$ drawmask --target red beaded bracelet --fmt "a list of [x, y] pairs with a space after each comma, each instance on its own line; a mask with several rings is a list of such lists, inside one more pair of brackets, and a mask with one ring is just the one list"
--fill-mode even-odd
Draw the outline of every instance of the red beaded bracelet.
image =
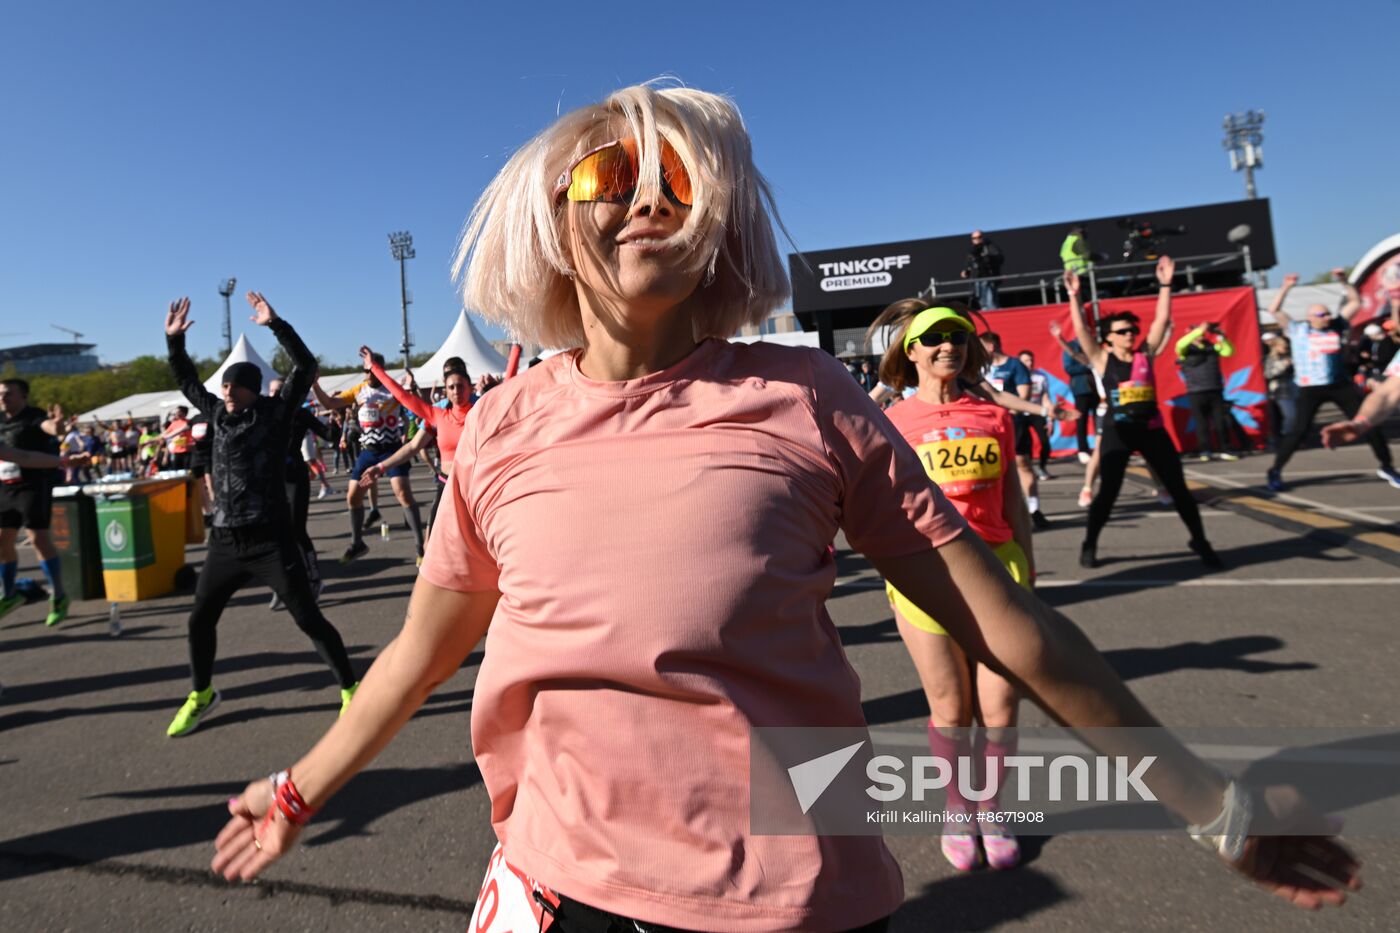
[[307, 805], [292, 781], [290, 770], [275, 773], [271, 778], [274, 789], [276, 807], [289, 822], [298, 827], [305, 826], [317, 811]]

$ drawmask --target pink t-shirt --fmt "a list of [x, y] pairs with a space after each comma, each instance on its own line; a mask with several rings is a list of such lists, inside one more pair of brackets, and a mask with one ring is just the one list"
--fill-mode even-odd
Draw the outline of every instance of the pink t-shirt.
[[748, 831], [750, 726], [863, 726], [860, 687], [824, 605], [836, 575], [827, 546], [841, 528], [853, 547], [871, 556], [901, 556], [946, 543], [966, 527], [888, 421], [838, 362], [818, 351], [708, 340], [678, 364], [640, 379], [602, 384], [582, 376], [575, 351], [559, 355], [488, 392], [467, 417], [448, 491], [421, 572], [431, 584], [456, 591], [501, 590], [473, 697], [472, 745], [492, 802], [492, 821], [510, 864], [573, 899], [642, 920], [694, 930], [766, 931], [852, 928], [891, 913], [904, 898], [899, 870], [879, 837], [757, 836]]

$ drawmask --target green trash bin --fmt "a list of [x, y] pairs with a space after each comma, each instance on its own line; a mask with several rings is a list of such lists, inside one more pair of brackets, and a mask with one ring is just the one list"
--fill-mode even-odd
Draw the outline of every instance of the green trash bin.
[[96, 499], [96, 521], [107, 600], [113, 602], [133, 602], [165, 595], [176, 587], [177, 577], [184, 566], [185, 532], [185, 485], [182, 479], [154, 479], [115, 484], [96, 484], [84, 487], [84, 492]]
[[94, 501], [75, 486], [57, 487], [53, 492], [53, 507], [50, 527], [53, 543], [59, 553], [64, 584], [69, 596], [80, 600], [103, 599], [105, 591]]

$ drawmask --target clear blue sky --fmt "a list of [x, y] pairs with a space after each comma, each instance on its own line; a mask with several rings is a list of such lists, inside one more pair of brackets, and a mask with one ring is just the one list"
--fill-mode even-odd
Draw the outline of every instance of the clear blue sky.
[[[760, 167], [774, 184], [781, 212], [800, 249], [818, 249], [1233, 199], [1244, 192], [1220, 145], [1222, 115], [1252, 107], [1268, 111], [1261, 194], [1271, 198], [1282, 265], [1306, 275], [1356, 260], [1369, 245], [1400, 230], [1396, 51], [1400, 3], [1390, 0], [1314, 4], [1269, 2], [1085, 3], [1004, 2], [605, 4], [406, 2], [191, 3], [90, 1], [8, 4], [0, 40], [0, 212], [0, 335], [0, 345], [65, 338], [51, 323], [79, 329], [108, 363], [162, 350], [161, 316], [171, 297], [192, 295], [195, 352], [212, 355], [220, 345], [221, 278], [263, 291], [327, 359], [349, 362], [361, 341], [392, 352], [398, 342], [398, 279], [385, 234], [411, 229], [418, 253], [409, 270], [417, 348], [430, 350], [447, 334], [458, 306], [448, 267], [455, 237], [476, 196], [512, 150], [554, 118], [619, 86], [665, 74], [736, 98], [750, 126]], [[247, 324], [256, 346], [270, 353], [270, 336]]]

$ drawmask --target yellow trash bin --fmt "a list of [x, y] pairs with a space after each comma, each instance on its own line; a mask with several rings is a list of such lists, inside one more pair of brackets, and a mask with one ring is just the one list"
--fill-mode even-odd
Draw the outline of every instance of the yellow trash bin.
[[108, 601], [132, 602], [161, 596], [175, 589], [175, 576], [185, 564], [186, 515], [186, 482], [179, 478], [145, 480], [116, 484], [97, 484], [84, 487], [84, 492], [95, 498], [104, 582]]

